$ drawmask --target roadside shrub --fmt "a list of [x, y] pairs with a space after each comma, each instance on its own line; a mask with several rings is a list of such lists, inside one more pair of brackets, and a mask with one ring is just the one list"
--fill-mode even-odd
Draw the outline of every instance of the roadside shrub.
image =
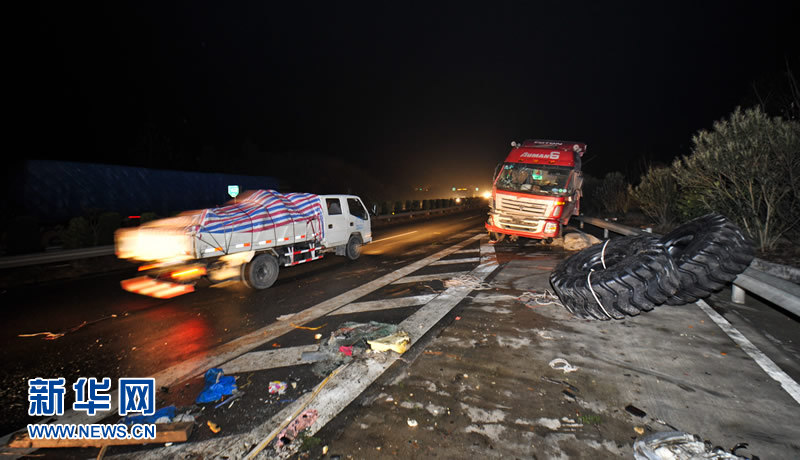
[[608, 213], [615, 214], [626, 214], [631, 204], [631, 198], [629, 194], [628, 185], [627, 181], [622, 173], [614, 171], [606, 174], [600, 184], [595, 188], [594, 192], [596, 195], [596, 201], [602, 209]]
[[667, 228], [675, 222], [678, 215], [678, 207], [675, 199], [678, 195], [678, 186], [670, 167], [651, 167], [642, 177], [640, 183], [634, 187], [629, 185], [629, 194], [639, 207], [643, 213], [655, 221], [656, 225], [662, 228]]
[[711, 131], [702, 130], [694, 136], [692, 154], [678, 159], [673, 163], [674, 175], [685, 197], [695, 201], [702, 210], [718, 212], [731, 218], [745, 230], [761, 250], [773, 249], [782, 236], [798, 226], [800, 219], [800, 122], [777, 117], [772, 119], [758, 107], [744, 110], [737, 108], [728, 118], [715, 122]]
[[62, 236], [62, 240], [66, 249], [74, 249], [91, 246], [93, 242], [93, 235], [88, 220], [84, 217], [75, 217], [70, 220]]

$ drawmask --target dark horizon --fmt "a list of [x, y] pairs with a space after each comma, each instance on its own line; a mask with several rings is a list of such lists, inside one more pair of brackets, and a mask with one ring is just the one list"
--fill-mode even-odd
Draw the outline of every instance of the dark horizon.
[[505, 3], [492, 8], [476, 3], [341, 6], [329, 3], [273, 6], [256, 2], [232, 5], [193, 2], [185, 4], [140, 3], [84, 4], [39, 3], [23, 16], [26, 28], [14, 47], [14, 104], [23, 157], [280, 177], [280, 168], [313, 168], [312, 157], [323, 157], [400, 187], [487, 184], [495, 165], [507, 155], [511, 142], [537, 137], [587, 142], [586, 171], [597, 176], [615, 169], [632, 175], [649, 162], [665, 162], [689, 152], [692, 134], [727, 116], [736, 106], [756, 103], [754, 88], [763, 89], [760, 98], [779, 90], [788, 63], [796, 67], [798, 46], [790, 39], [797, 14], [782, 2], [671, 3], [663, 6], [618, 3], [613, 6], [582, 3], [571, 8]]

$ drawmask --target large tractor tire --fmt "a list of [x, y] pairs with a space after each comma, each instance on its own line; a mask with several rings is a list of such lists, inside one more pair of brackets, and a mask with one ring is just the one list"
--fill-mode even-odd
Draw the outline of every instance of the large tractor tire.
[[587, 248], [559, 264], [550, 275], [551, 284], [565, 307], [572, 313], [582, 318], [603, 320], [624, 318], [637, 315], [642, 311], [649, 311], [676, 293], [679, 285], [678, 273], [676, 267], [664, 246], [657, 238], [649, 236], [619, 237]]
[[245, 285], [257, 290], [262, 290], [271, 287], [277, 279], [279, 271], [279, 264], [276, 257], [267, 253], [263, 253], [255, 256], [249, 263], [242, 265], [242, 279]]
[[754, 246], [738, 227], [720, 214], [709, 214], [690, 221], [668, 233], [660, 239], [675, 262], [680, 276], [680, 286], [676, 294], [667, 299], [666, 303], [673, 305], [681, 305], [694, 302], [701, 298], [706, 298], [712, 293], [721, 289], [749, 266], [754, 257]]

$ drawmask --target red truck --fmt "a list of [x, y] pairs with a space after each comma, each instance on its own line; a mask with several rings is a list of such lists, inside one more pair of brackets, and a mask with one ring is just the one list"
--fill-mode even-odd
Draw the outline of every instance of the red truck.
[[504, 163], [496, 169], [492, 190], [489, 216], [486, 227], [492, 240], [499, 241], [508, 236], [511, 241], [526, 238], [549, 241], [560, 236], [570, 217], [579, 213], [579, 202], [583, 177], [581, 170], [581, 158], [587, 148], [586, 143], [548, 140], [528, 140], [520, 144], [512, 141], [512, 148]]

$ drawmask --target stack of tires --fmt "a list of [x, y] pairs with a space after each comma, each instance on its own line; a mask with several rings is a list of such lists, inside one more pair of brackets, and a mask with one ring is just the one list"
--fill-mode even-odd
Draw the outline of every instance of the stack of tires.
[[737, 226], [722, 215], [709, 214], [688, 222], [660, 238], [649, 235], [614, 238], [583, 250], [556, 266], [550, 277], [550, 282], [561, 301], [570, 312], [581, 318], [605, 320], [637, 315], [642, 311], [648, 311], [661, 304], [678, 305], [694, 302], [719, 290], [747, 268], [754, 257], [753, 245]]

